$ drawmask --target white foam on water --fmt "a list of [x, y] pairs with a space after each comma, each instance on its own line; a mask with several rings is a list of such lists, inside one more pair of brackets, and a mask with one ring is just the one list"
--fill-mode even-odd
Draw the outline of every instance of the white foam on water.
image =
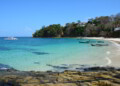
[[120, 48], [120, 44], [119, 44], [115, 42], [111, 41], [119, 50]]
[[1, 70], [7, 70], [8, 68], [3, 67], [1, 68], [0, 69]]
[[106, 54], [109, 55], [112, 53], [109, 51], [107, 51]]
[[110, 58], [108, 57], [104, 58], [108, 61], [106, 65], [110, 65], [112, 62]]

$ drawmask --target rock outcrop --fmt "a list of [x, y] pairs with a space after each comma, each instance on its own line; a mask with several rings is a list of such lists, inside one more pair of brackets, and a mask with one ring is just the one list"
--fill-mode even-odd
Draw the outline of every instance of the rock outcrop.
[[105, 68], [95, 67], [93, 68], [89, 68], [87, 71], [87, 69], [83, 72], [77, 71], [73, 71], [67, 70], [63, 72], [50, 72], [52, 71], [43, 72], [37, 71], [39, 72], [31, 71], [27, 72], [23, 71], [11, 70], [13, 69], [9, 70], [0, 71], [0, 86], [120, 86], [120, 79], [119, 74], [120, 76], [120, 71], [119, 69], [111, 68], [113, 67]]

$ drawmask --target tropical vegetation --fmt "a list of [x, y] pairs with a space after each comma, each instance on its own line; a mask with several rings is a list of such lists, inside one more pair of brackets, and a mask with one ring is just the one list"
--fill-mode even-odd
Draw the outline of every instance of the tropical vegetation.
[[118, 14], [110, 16], [102, 16], [94, 18], [89, 19], [88, 22], [81, 22], [79, 19], [77, 22], [67, 23], [63, 26], [62, 26], [59, 24], [53, 24], [48, 26], [44, 26], [39, 30], [36, 31], [33, 35], [33, 37], [120, 37], [120, 13], [118, 13]]

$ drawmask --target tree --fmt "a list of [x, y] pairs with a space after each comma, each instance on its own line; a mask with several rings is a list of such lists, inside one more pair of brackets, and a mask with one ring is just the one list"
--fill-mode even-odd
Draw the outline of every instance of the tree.
[[62, 29], [60, 28], [62, 28], [60, 24], [52, 24], [54, 25], [50, 25], [46, 27], [45, 26], [41, 28], [41, 29], [36, 31], [33, 35], [33, 37], [61, 37], [63, 33]]
[[76, 22], [68, 23], [67, 22], [65, 26], [61, 26], [60, 24], [53, 24], [48, 26], [44, 26], [39, 30], [36, 31], [33, 35], [33, 37], [70, 37], [85, 36], [90, 36], [94, 37], [92, 36], [100, 37], [98, 36], [107, 37], [120, 37], [120, 31], [114, 31], [115, 28], [120, 27], [120, 13], [116, 14], [118, 15], [106, 16], [102, 16], [94, 18], [89, 19], [87, 23], [82, 22], [79, 20]]

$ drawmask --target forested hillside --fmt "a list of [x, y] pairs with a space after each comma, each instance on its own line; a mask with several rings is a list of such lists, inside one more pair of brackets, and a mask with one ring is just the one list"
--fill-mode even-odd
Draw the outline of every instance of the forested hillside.
[[81, 22], [80, 20], [76, 21], [78, 22], [66, 23], [65, 26], [61, 26], [60, 24], [53, 24], [48, 26], [44, 26], [39, 30], [36, 31], [33, 35], [33, 37], [120, 37], [120, 13], [118, 13], [118, 14], [110, 16], [102, 16], [94, 18], [89, 19], [88, 22]]

